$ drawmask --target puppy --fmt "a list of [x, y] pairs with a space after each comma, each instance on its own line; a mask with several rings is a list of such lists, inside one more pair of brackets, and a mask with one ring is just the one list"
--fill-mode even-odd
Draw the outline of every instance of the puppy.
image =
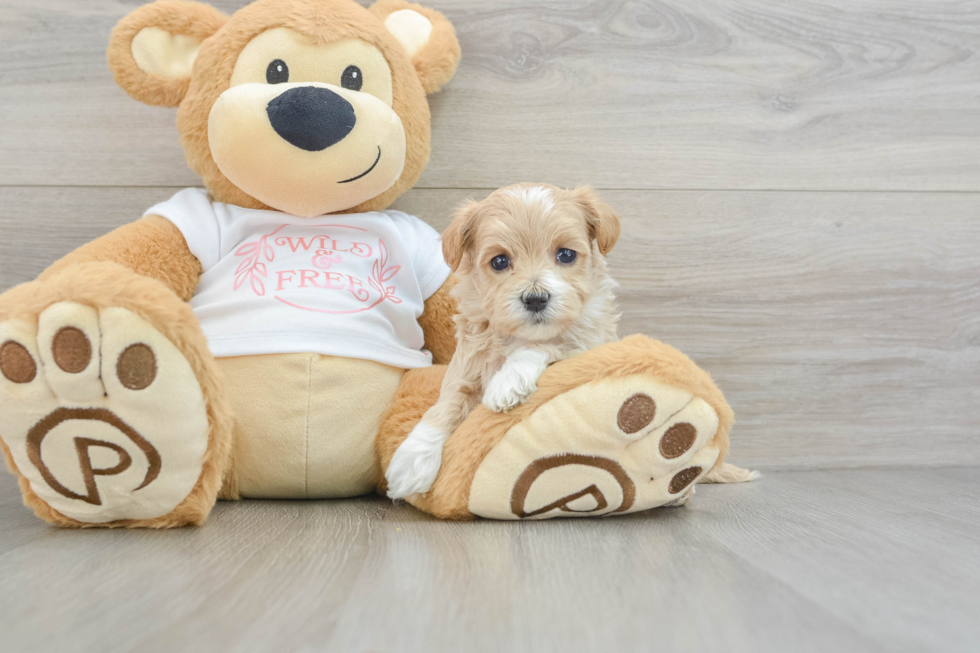
[[567, 191], [545, 184], [519, 184], [497, 190], [482, 202], [469, 202], [460, 207], [442, 238], [444, 257], [460, 281], [452, 291], [459, 304], [456, 320], [457, 348], [446, 373], [439, 398], [397, 450], [386, 472], [389, 497], [398, 498], [428, 491], [438, 475], [444, 442], [480, 401], [492, 411], [504, 412], [526, 401], [536, 389], [537, 380], [549, 364], [617, 339], [617, 314], [614, 294], [615, 282], [608, 276], [605, 257], [620, 237], [620, 218], [587, 187]]

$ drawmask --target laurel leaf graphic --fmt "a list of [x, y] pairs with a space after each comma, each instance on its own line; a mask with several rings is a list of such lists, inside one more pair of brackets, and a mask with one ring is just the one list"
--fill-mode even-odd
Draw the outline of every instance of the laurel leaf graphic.
[[400, 269], [400, 266], [394, 266], [384, 272], [380, 279], [383, 282], [389, 281]]

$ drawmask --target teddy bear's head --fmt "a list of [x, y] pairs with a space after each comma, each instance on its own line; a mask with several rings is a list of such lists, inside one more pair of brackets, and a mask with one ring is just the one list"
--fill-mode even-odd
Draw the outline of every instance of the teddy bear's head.
[[136, 99], [157, 106], [178, 107], [177, 124], [187, 159], [217, 200], [249, 208], [270, 208], [301, 216], [383, 209], [417, 181], [429, 159], [430, 117], [426, 94], [435, 92], [454, 75], [460, 53], [453, 27], [440, 13], [400, 0], [379, 0], [367, 10], [352, 0], [258, 0], [229, 17], [206, 4], [181, 0], [159, 0], [131, 12], [113, 31], [108, 51], [109, 65], [118, 84]]

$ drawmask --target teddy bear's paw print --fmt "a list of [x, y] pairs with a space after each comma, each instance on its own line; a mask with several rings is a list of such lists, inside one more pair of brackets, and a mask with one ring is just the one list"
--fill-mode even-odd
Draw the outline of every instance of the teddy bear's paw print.
[[137, 315], [123, 308], [96, 309], [71, 302], [54, 303], [40, 314], [36, 324], [16, 319], [0, 324], [0, 434], [20, 472], [29, 482], [34, 493], [56, 511], [80, 522], [103, 523], [123, 519], [152, 519], [169, 513], [192, 491], [201, 473], [208, 442], [208, 419], [202, 390], [188, 361], [168, 339]]
[[476, 515], [500, 519], [537, 519], [562, 516], [583, 516], [623, 514], [661, 506], [681, 506], [694, 494], [694, 485], [710, 471], [721, 452], [712, 442], [720, 424], [717, 413], [701, 398], [643, 375], [590, 382], [550, 400], [510, 430], [480, 464], [471, 487], [469, 509]]

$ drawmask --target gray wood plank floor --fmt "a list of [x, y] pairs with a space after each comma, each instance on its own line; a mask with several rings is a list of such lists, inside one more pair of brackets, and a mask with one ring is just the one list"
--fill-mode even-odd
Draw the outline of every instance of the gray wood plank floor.
[[11, 478], [0, 479], [0, 625], [5, 651], [217, 651], [604, 651], [975, 651], [980, 637], [980, 555], [980, 474], [976, 468], [772, 472], [754, 485], [701, 487], [688, 507], [606, 519], [528, 523], [445, 523], [378, 498], [341, 501], [220, 503], [205, 527], [172, 532], [64, 531], [42, 524], [17, 503]]

